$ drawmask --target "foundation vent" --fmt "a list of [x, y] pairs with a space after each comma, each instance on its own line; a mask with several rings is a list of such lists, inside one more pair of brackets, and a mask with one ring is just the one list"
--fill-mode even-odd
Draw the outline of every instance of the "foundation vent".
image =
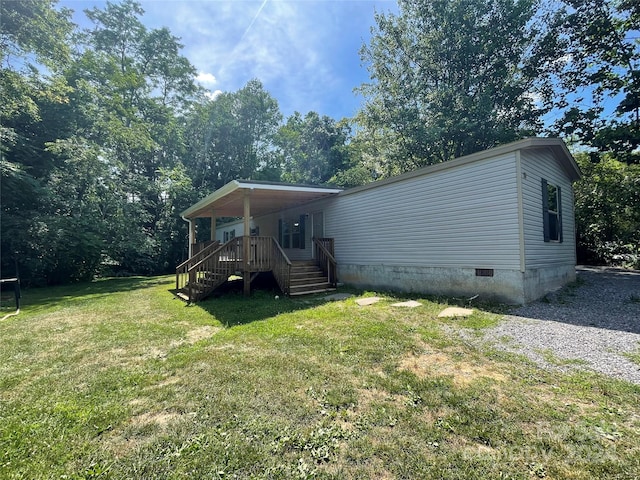
[[475, 269], [475, 275], [478, 277], [493, 277], [494, 275], [494, 269]]

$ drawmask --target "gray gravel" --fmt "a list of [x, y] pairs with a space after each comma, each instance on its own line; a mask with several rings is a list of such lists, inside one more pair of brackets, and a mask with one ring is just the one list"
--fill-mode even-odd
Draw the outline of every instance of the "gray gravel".
[[504, 350], [526, 355], [544, 368], [565, 370], [578, 369], [588, 369], [640, 385], [640, 365], [629, 360], [625, 353], [640, 353], [640, 271], [636, 271], [599, 267], [578, 267], [577, 272], [577, 283], [547, 296], [542, 300], [513, 310], [499, 325], [484, 332], [483, 339]]

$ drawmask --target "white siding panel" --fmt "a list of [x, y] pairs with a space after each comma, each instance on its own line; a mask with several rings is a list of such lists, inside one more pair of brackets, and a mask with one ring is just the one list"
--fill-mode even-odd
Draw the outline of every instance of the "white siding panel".
[[[522, 170], [524, 235], [525, 245], [525, 260], [527, 269], [571, 264], [575, 265], [575, 238], [574, 197], [572, 185], [566, 174], [550, 151], [538, 149], [530, 151], [522, 151], [521, 156]], [[544, 242], [541, 181], [544, 177], [548, 182], [561, 188], [563, 242]]]
[[325, 214], [325, 235], [336, 239], [335, 249], [338, 263], [360, 265], [401, 265], [446, 267], [519, 268], [519, 240], [515, 153], [469, 164], [337, 197], [326, 203]]
[[224, 236], [225, 232], [230, 233], [234, 230], [234, 237], [244, 236], [244, 220], [239, 220], [239, 221], [227, 223], [216, 227], [216, 240], [224, 243]]
[[279, 236], [278, 228], [280, 219], [292, 221], [299, 219], [300, 215], [309, 214], [305, 222], [305, 249], [295, 248], [283, 249], [285, 253], [290, 260], [311, 260], [313, 247], [312, 242], [312, 229], [310, 211], [307, 203], [304, 205], [273, 214], [261, 216], [256, 218], [256, 223], [260, 228], [260, 236], [271, 236], [277, 240]]

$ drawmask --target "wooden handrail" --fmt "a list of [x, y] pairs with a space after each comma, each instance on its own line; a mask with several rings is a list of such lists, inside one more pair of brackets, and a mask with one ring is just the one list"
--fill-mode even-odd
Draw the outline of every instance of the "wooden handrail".
[[325, 246], [323, 242], [327, 240], [333, 240], [331, 239], [322, 239], [313, 237], [312, 241], [316, 249], [316, 264], [323, 270], [327, 277], [329, 283], [335, 286], [337, 282], [337, 262], [332, 252], [329, 251]]
[[220, 246], [212, 252], [188, 269], [190, 271], [195, 269], [200, 266], [205, 262], [221, 251], [226, 247], [234, 242], [242, 242], [242, 237], [235, 237], [224, 244]]
[[216, 241], [214, 241], [208, 245], [197, 253], [180, 264], [176, 267], [176, 270], [182, 268], [197, 257], [200, 256], [206, 255], [207, 250], [212, 249], [214, 249], [220, 246], [220, 242]]
[[181, 276], [185, 276], [188, 272], [189, 266], [195, 262], [197, 262], [201, 259], [209, 254], [211, 250], [217, 249], [221, 244], [217, 241], [211, 241], [211, 243], [194, 255], [190, 257], [176, 267], [176, 289], [178, 290], [187, 284], [185, 280], [181, 285]]
[[271, 237], [275, 245], [281, 254], [288, 265], [292, 265], [286, 254], [280, 245], [274, 237]]
[[336, 259], [335, 258], [331, 252], [324, 246], [320, 240], [315, 237], [314, 236], [313, 240], [315, 244], [333, 263], [337, 263]]
[[288, 295], [290, 291], [291, 271], [292, 264], [291, 262], [282, 248], [275, 238], [271, 237], [274, 251], [272, 258], [272, 263], [270, 267], [273, 275], [281, 290]]
[[231, 240], [219, 247], [189, 268], [186, 275], [188, 280], [186, 284], [189, 301], [192, 302], [201, 299], [227, 280], [229, 276], [237, 270], [237, 265], [240, 260], [239, 247], [242, 241], [242, 236]]
[[[245, 258], [246, 253], [242, 247], [245, 241], [244, 237], [237, 237], [221, 245], [217, 245], [215, 249], [208, 249], [207, 253], [190, 258], [188, 262], [183, 262], [176, 270], [176, 290], [185, 288], [189, 301], [197, 301], [203, 298], [220, 285], [231, 275], [240, 269], [244, 274], [249, 273], [271, 271], [282, 291], [288, 295], [290, 288], [292, 263], [280, 245], [274, 237], [248, 237], [249, 247], [249, 257]], [[322, 258], [329, 258], [325, 254]]]

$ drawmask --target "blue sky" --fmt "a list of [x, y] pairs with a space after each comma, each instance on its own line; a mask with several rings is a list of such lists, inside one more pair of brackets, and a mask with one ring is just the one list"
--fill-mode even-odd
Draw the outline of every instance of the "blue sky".
[[[285, 117], [297, 110], [303, 114], [312, 110], [337, 119], [354, 116], [363, 99], [354, 92], [354, 88], [369, 80], [368, 72], [361, 62], [359, 51], [363, 43], [368, 43], [375, 12], [397, 12], [397, 0], [200, 0], [141, 0], [145, 14], [141, 20], [149, 28], [168, 27], [175, 36], [180, 37], [184, 47], [182, 52], [198, 70], [198, 81], [213, 94], [217, 91], [236, 91], [253, 78], [261, 80], [266, 90], [276, 98]], [[94, 7], [104, 8], [106, 2], [95, 0], [62, 0], [58, 5], [74, 9], [74, 22], [83, 27], [90, 26], [82, 10]]]

